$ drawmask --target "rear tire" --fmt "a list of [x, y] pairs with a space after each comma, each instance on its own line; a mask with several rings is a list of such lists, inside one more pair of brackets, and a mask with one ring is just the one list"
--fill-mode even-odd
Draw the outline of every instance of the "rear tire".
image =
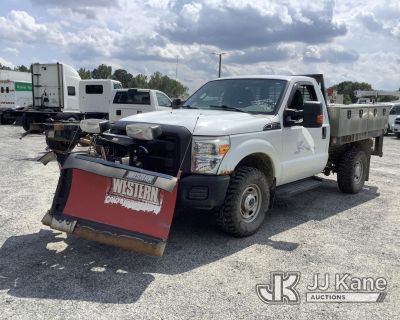
[[270, 187], [264, 174], [258, 169], [250, 167], [240, 167], [235, 172], [231, 179], [223, 205], [216, 210], [216, 220], [218, 227], [228, 234], [237, 237], [244, 237], [254, 234], [261, 226], [264, 220], [269, 207], [270, 197]]
[[25, 114], [23, 114], [21, 120], [21, 124], [24, 130], [27, 131], [30, 129], [30, 124], [32, 123], [32, 119]]
[[[33, 118], [29, 116], [25, 113], [22, 116], [21, 120], [21, 124], [24, 130], [26, 131], [30, 130], [30, 128], [31, 124], [35, 122], [36, 119]], [[37, 129], [29, 131], [32, 133], [42, 133], [43, 131], [44, 130]]]
[[348, 150], [344, 152], [339, 161], [338, 167], [337, 178], [338, 185], [340, 190], [345, 193], [357, 193], [361, 190], [364, 185], [367, 174], [368, 166], [366, 153], [362, 150], [355, 148]]

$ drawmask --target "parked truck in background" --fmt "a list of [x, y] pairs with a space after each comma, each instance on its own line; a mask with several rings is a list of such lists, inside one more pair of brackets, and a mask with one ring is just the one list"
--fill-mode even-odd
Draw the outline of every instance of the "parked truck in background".
[[[127, 116], [150, 112], [166, 110], [171, 110], [172, 101], [165, 93], [158, 90], [134, 88], [128, 89], [117, 89], [115, 89], [108, 108], [98, 110], [106, 113], [111, 123], [115, 122]], [[80, 141], [83, 137], [87, 142], [87, 134], [80, 129], [79, 122], [61, 122], [54, 124], [50, 124], [46, 126], [46, 142], [49, 148], [60, 152], [71, 151]], [[88, 93], [96, 90], [101, 91], [100, 87], [94, 88], [90, 86], [99, 86], [99, 84], [94, 85], [88, 80], [82, 80], [80, 84], [80, 93], [83, 98], [86, 94], [88, 98], [94, 96]], [[104, 103], [103, 99], [110, 99], [105, 97], [97, 100], [87, 99], [81, 103], [81, 110], [87, 112], [99, 105]], [[88, 85], [90, 89], [88, 92]]]
[[10, 70], [0, 70], [0, 124], [8, 124], [13, 123], [15, 119], [8, 116], [7, 111], [12, 110], [18, 109], [25, 108], [32, 104], [32, 97], [31, 90], [29, 91], [29, 86], [31, 86], [31, 73], [27, 72], [23, 72]]
[[394, 120], [394, 123], [392, 129], [392, 130], [396, 136], [396, 137], [400, 139], [400, 116], [396, 116], [398, 117]]
[[46, 64], [34, 63], [32, 66], [32, 92], [33, 106], [8, 112], [7, 117], [15, 119], [21, 117], [21, 123], [25, 131], [33, 130], [36, 131], [43, 131], [43, 123], [56, 120], [67, 120], [71, 121], [78, 120], [85, 118], [108, 118], [108, 113], [114, 89], [122, 88], [121, 82], [109, 79], [100, 79], [82, 80], [76, 70], [72, 67], [68, 65], [60, 63], [54, 63]]
[[286, 197], [321, 185], [321, 178], [314, 176], [322, 172], [326, 175], [337, 174], [338, 188], [345, 193], [358, 193], [369, 178], [370, 159], [372, 155], [382, 156], [383, 134], [388, 122], [389, 107], [384, 105], [326, 105], [322, 75], [308, 76], [281, 76], [273, 75], [221, 78], [208, 82], [192, 95], [179, 109], [137, 115], [124, 118], [112, 124], [106, 121], [82, 120], [81, 129], [93, 135], [90, 151], [57, 155], [62, 170], [51, 209], [41, 221], [52, 228], [104, 243], [157, 256], [163, 254], [173, 215], [176, 206], [187, 210], [202, 209], [214, 212], [218, 226], [226, 233], [238, 237], [249, 236], [260, 228], [276, 195]]
[[399, 116], [400, 118], [400, 100], [391, 103], [387, 103], [387, 104], [390, 108], [388, 124], [388, 128], [387, 132], [395, 132], [394, 128], [395, 126], [395, 121]]
[[18, 110], [27, 108], [32, 105], [32, 83], [23, 81], [0, 80], [0, 124], [12, 124], [15, 120], [13, 117], [9, 118], [7, 117], [8, 113], [7, 111]]

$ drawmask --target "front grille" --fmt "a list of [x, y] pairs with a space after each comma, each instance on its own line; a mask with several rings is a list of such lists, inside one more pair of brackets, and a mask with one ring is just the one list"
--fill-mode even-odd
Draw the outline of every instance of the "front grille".
[[400, 118], [396, 118], [395, 123], [395, 124], [399, 124], [400, 126]]
[[180, 161], [181, 157], [179, 153], [179, 146], [180, 142], [178, 137], [174, 135], [163, 135], [154, 140], [150, 141], [136, 141], [136, 143], [143, 147], [148, 151], [148, 155], [144, 156], [143, 161], [143, 168], [147, 170], [163, 173], [171, 175], [176, 175], [179, 169]]
[[[191, 133], [184, 127], [168, 125], [160, 125], [162, 130], [162, 134], [154, 140], [149, 141], [135, 140], [135, 143], [143, 147], [149, 152], [145, 155], [139, 159], [142, 163], [142, 168], [146, 170], [153, 171], [170, 175], [175, 176], [177, 175], [181, 164], [182, 164], [182, 174], [183, 176], [189, 173], [190, 169], [191, 137]], [[125, 128], [127, 124], [131, 124], [135, 122], [119, 122], [115, 123], [111, 131], [112, 133], [120, 135], [126, 135], [126, 132]]]

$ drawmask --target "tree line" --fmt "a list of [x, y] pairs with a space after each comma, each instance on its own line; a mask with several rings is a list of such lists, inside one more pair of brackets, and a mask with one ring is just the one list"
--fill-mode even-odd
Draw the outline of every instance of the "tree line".
[[[154, 72], [150, 77], [143, 74], [139, 74], [135, 76], [123, 69], [117, 69], [113, 72], [112, 67], [105, 64], [102, 64], [92, 70], [81, 68], [77, 71], [82, 79], [112, 79], [120, 81], [124, 88], [143, 88], [156, 89], [164, 92], [171, 97], [180, 97], [188, 95], [188, 88], [186, 87], [178, 81], [167, 76], [159, 72]], [[355, 95], [355, 90], [362, 90], [369, 91], [374, 90], [370, 84], [365, 82], [360, 82], [344, 81], [329, 87], [337, 92], [339, 94], [343, 94], [343, 103], [348, 104], [357, 102], [357, 98]], [[0, 70], [9, 70], [25, 72], [30, 72], [30, 68], [23, 65], [17, 66], [13, 68], [0, 64]], [[396, 100], [398, 97], [390, 96], [381, 96], [377, 98], [377, 102], [386, 102]]]
[[30, 68], [27, 67], [23, 65], [17, 66], [16, 66], [13, 68], [3, 65], [0, 63], [0, 70], [18, 71], [23, 72], [30, 72]]
[[[343, 103], [346, 104], [356, 103], [358, 98], [354, 95], [356, 90], [370, 91], [374, 90], [370, 84], [365, 82], [360, 82], [344, 81], [330, 87], [329, 89], [332, 89], [343, 95]], [[398, 98], [394, 96], [378, 96], [376, 102], [387, 102], [397, 100]]]
[[[188, 92], [188, 88], [178, 81], [160, 73], [158, 71], [149, 76], [141, 74], [135, 76], [123, 69], [116, 69], [113, 73], [112, 67], [102, 64], [92, 70], [81, 68], [77, 71], [82, 79], [112, 79], [120, 81], [124, 88], [146, 88], [159, 90], [164, 92], [169, 96], [173, 98], [187, 96]], [[30, 72], [30, 68], [23, 65], [17, 66], [13, 68], [0, 64], [0, 70], [5, 70], [25, 72]]]
[[159, 90], [164, 92], [169, 96], [173, 98], [185, 96], [188, 94], [188, 88], [186, 87], [178, 81], [167, 76], [157, 71], [149, 76], [143, 74], [133, 75], [124, 69], [116, 69], [113, 73], [112, 67], [105, 64], [102, 64], [92, 70], [81, 68], [77, 71], [82, 79], [112, 79], [120, 81], [124, 88], [146, 88]]

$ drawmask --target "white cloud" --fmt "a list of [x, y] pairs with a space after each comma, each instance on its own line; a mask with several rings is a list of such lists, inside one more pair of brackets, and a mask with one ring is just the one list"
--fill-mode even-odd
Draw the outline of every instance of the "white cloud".
[[14, 10], [0, 18], [0, 24], [5, 27], [0, 35], [0, 44], [6, 57], [27, 65], [33, 61], [32, 57], [26, 54], [28, 47], [40, 61], [53, 60], [65, 61], [80, 67], [92, 68], [101, 63], [124, 68], [133, 73], [151, 73], [157, 70], [169, 75], [175, 75], [176, 57], [179, 57], [179, 78], [193, 90], [203, 82], [215, 76], [218, 68], [218, 58], [210, 53], [220, 50], [227, 51], [228, 55], [223, 58], [222, 75], [323, 72], [329, 82], [344, 80], [370, 81], [376, 88], [388, 89], [400, 87], [398, 53], [400, 49], [400, 1], [344, 0], [305, 1], [301, 0], [134, 0], [71, 0], [67, 2], [52, 0], [21, 0], [32, 2], [34, 10], [27, 12]]
[[2, 50], [2, 51], [7, 53], [11, 53], [13, 55], [18, 56], [19, 52], [19, 49], [10, 47], [7, 47]]
[[5, 59], [1, 57], [0, 58], [0, 64], [4, 66], [6, 66], [12, 68], [14, 67], [14, 64], [12, 62]]
[[0, 24], [2, 27], [2, 31], [0, 34], [0, 39], [7, 40], [14, 43], [18, 43], [20, 42], [28, 44], [33, 42], [64, 44], [64, 38], [61, 32], [57, 28], [55, 24], [50, 25], [46, 24], [37, 23], [34, 17], [33, 17], [24, 11], [19, 11], [13, 10], [5, 17], [0, 17]]

